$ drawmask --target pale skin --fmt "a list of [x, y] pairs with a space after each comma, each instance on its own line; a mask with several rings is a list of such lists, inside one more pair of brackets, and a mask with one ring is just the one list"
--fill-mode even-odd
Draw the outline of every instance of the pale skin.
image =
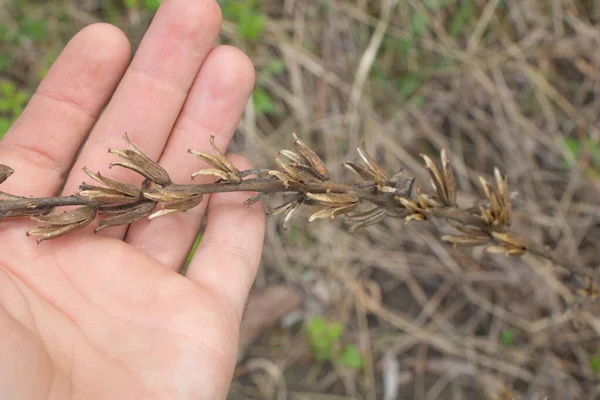
[[[247, 208], [242, 202], [254, 193], [225, 193], [213, 195], [191, 211], [93, 233], [93, 226], [71, 235], [40, 243], [24, 234], [38, 223], [22, 219], [5, 219], [0, 225], [0, 392], [5, 399], [224, 399], [227, 395], [236, 361], [240, 322], [247, 297], [259, 264], [264, 234], [264, 212], [261, 203]], [[39, 87], [22, 115], [0, 143], [0, 162], [13, 168], [16, 172], [0, 186], [0, 190], [17, 195], [41, 197], [76, 193], [79, 183], [90, 180], [82, 170], [83, 166], [123, 181], [140, 183], [139, 177], [127, 170], [107, 167], [116, 158], [107, 152], [108, 147], [125, 148], [124, 131], [148, 155], [159, 162], [177, 183], [190, 183], [190, 174], [204, 165], [186, 151], [190, 148], [210, 153], [209, 136], [216, 135], [216, 144], [224, 150], [230, 140], [254, 85], [254, 70], [249, 59], [236, 48], [213, 45], [221, 25], [220, 9], [214, 0], [164, 0], [132, 61], [128, 40], [118, 28], [105, 24], [88, 25], [69, 42]], [[178, 273], [196, 236], [204, 213], [209, 213], [203, 239], [185, 277]], [[241, 170], [251, 166], [240, 156], [231, 158]]]

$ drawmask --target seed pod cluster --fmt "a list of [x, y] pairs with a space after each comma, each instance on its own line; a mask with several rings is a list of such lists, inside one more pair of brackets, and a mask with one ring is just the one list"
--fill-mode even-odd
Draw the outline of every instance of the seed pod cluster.
[[491, 253], [502, 253], [506, 256], [517, 255], [523, 255], [527, 248], [524, 240], [518, 238], [514, 235], [509, 232], [498, 232], [492, 231], [491, 234], [494, 239], [500, 244], [498, 245], [490, 246], [486, 248], [486, 252]]
[[[325, 164], [318, 155], [296, 136], [296, 134], [293, 134], [293, 150], [282, 149], [274, 158], [279, 170], [269, 170], [267, 174], [275, 177], [282, 181], [287, 189], [292, 184], [298, 187], [302, 187], [311, 182], [324, 182], [329, 180], [330, 176]], [[279, 156], [283, 156], [290, 160], [289, 164], [285, 162]]]
[[346, 213], [353, 210], [358, 204], [360, 199], [355, 193], [327, 193], [319, 194], [307, 193], [306, 196], [311, 200], [315, 201], [322, 208], [309, 217], [309, 223], [320, 218], [328, 218], [333, 220], [335, 216]]
[[216, 176], [220, 179], [219, 182], [238, 183], [242, 182], [242, 174], [225, 156], [216, 146], [214, 142], [215, 137], [211, 135], [210, 142], [214, 155], [190, 149], [187, 151], [200, 159], [211, 165], [214, 168], [203, 169], [191, 175], [193, 180], [197, 175], [209, 175]]
[[90, 224], [94, 219], [96, 215], [97, 209], [91, 206], [83, 206], [72, 210], [59, 213], [51, 213], [47, 215], [39, 215], [29, 216], [32, 220], [47, 224], [27, 232], [27, 236], [38, 236], [37, 240], [38, 244], [45, 240], [57, 238], [67, 234], [81, 229]]
[[426, 155], [421, 155], [425, 162], [431, 177], [431, 183], [433, 188], [437, 195], [437, 197], [433, 197], [431, 198], [445, 206], [454, 206], [456, 202], [456, 187], [455, 178], [448, 158], [445, 149], [441, 149], [440, 155], [442, 167], [441, 169]]
[[131, 184], [123, 183], [107, 178], [101, 175], [100, 172], [95, 173], [85, 167], [83, 169], [86, 174], [96, 181], [106, 186], [105, 187], [101, 187], [83, 184], [80, 187], [80, 191], [76, 194], [81, 197], [85, 197], [93, 201], [97, 201], [103, 203], [124, 203], [126, 204], [138, 201], [142, 193], [140, 189]]
[[154, 201], [147, 200], [135, 203], [115, 206], [101, 207], [98, 211], [98, 215], [108, 216], [100, 221], [94, 231], [97, 232], [103, 229], [110, 227], [122, 225], [127, 225], [135, 222], [143, 218], [150, 217], [158, 204]]
[[[430, 175], [430, 182], [435, 194], [429, 195], [422, 192], [419, 186], [416, 190], [416, 199], [412, 200], [406, 196], [396, 196], [395, 199], [411, 213], [405, 219], [406, 224], [412, 220], [420, 221], [428, 218], [428, 214], [427, 209], [435, 207], [454, 207], [456, 202], [456, 182], [449, 158], [447, 156], [445, 149], [440, 150], [441, 168], [427, 155], [421, 155], [424, 160]], [[462, 243], [469, 242], [461, 238], [454, 238]]]
[[150, 181], [161, 186], [165, 186], [171, 183], [171, 180], [166, 170], [146, 155], [134, 144], [129, 139], [126, 132], [123, 137], [129, 145], [130, 148], [125, 150], [117, 149], [109, 149], [109, 153], [113, 154], [119, 157], [120, 161], [110, 163], [109, 168], [116, 166], [120, 166], [134, 171], [143, 176]]
[[305, 200], [306, 197], [304, 193], [297, 193], [290, 199], [283, 204], [277, 207], [271, 209], [267, 211], [267, 215], [274, 216], [282, 214], [284, 215], [281, 222], [281, 225], [284, 230], [287, 229], [288, 224], [291, 219], [297, 214]]
[[480, 207], [481, 215], [488, 225], [493, 226], [506, 226], [510, 224], [512, 209], [511, 198], [508, 186], [508, 176], [502, 177], [502, 176], [498, 168], [494, 168], [495, 187], [490, 186], [488, 182], [483, 177], [479, 177], [480, 182], [483, 189], [489, 205], [488, 207]]
[[399, 196], [410, 196], [414, 179], [413, 177], [407, 178], [403, 177], [403, 170], [401, 170], [390, 177], [388, 175], [368, 153], [363, 146], [357, 146], [357, 152], [361, 161], [345, 161], [342, 165], [355, 174], [363, 180], [362, 186], [369, 187], [370, 185], [375, 192], [387, 193]]
[[349, 233], [353, 233], [357, 230], [376, 224], [380, 222], [390, 213], [387, 209], [376, 206], [371, 208], [353, 213], [349, 212], [345, 214], [345, 220], [351, 224], [348, 230]]
[[161, 216], [176, 212], [183, 212], [196, 207], [203, 201], [203, 195], [196, 192], [191, 188], [184, 186], [171, 185], [165, 188], [157, 188], [152, 192], [147, 191], [143, 194], [145, 198], [159, 203], [162, 207], [162, 209], [153, 213], [148, 216], [150, 220]]

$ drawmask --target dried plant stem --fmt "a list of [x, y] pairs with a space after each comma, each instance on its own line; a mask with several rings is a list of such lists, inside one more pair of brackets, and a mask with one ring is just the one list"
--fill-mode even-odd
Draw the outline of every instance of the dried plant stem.
[[[432, 220], [441, 218], [452, 221], [452, 225], [460, 234], [445, 235], [442, 239], [456, 246], [488, 246], [485, 251], [512, 256], [529, 252], [563, 267], [572, 273], [598, 278], [598, 271], [556, 254], [539, 244], [513, 234], [510, 229], [512, 209], [507, 177], [501, 175], [498, 169], [494, 170], [495, 184], [491, 185], [483, 178], [479, 178], [488, 202], [482, 206], [462, 209], [456, 205], [456, 182], [449, 158], [443, 148], [440, 155], [441, 164], [436, 164], [430, 157], [422, 155], [429, 171], [434, 194], [424, 194], [418, 187], [414, 196], [412, 187], [415, 178], [403, 176], [402, 171], [389, 176], [363, 148], [357, 148], [361, 162], [345, 162], [344, 166], [361, 178], [359, 183], [349, 184], [332, 181], [325, 165], [315, 152], [294, 135], [293, 150], [281, 150], [275, 158], [277, 169], [258, 169], [239, 171], [215, 145], [211, 137], [212, 154], [192, 150], [188, 152], [211, 166], [191, 175], [207, 175], [219, 178], [215, 183], [191, 184], [177, 184], [172, 181], [167, 171], [147, 156], [125, 136], [129, 149], [108, 149], [120, 159], [110, 164], [135, 171], [146, 179], [140, 187], [114, 180], [84, 168], [85, 173], [103, 186], [96, 186], [83, 183], [77, 195], [39, 198], [26, 198], [0, 192], [0, 220], [5, 217], [27, 217], [46, 224], [28, 232], [29, 236], [38, 236], [38, 243], [76, 231], [93, 222], [98, 213], [108, 217], [99, 221], [96, 231], [113, 226], [129, 224], [146, 217], [151, 219], [175, 212], [184, 212], [199, 205], [206, 194], [230, 192], [258, 192], [245, 203], [252, 204], [266, 194], [281, 193], [294, 194], [280, 206], [270, 211], [272, 215], [284, 213], [283, 226], [297, 213], [301, 206], [313, 206], [319, 209], [309, 217], [309, 221], [321, 218], [333, 219], [342, 214], [350, 224], [350, 231], [376, 223], [387, 217], [404, 218], [406, 222]], [[8, 166], [0, 165], [0, 184], [15, 172]], [[81, 206], [75, 209], [59, 214], [53, 212], [57, 207]], [[282, 162], [282, 156], [291, 161]]]
[[527, 251], [532, 254], [550, 261], [557, 266], [561, 266], [568, 270], [569, 272], [592, 278], [600, 279], [600, 271], [595, 271], [590, 268], [583, 267], [568, 259], [553, 252], [549, 252], [547, 248], [539, 244], [532, 241], [528, 241], [527, 246]]
[[5, 216], [12, 216], [10, 214], [24, 212], [37, 213], [51, 210], [57, 207], [66, 206], [89, 205], [97, 205], [100, 203], [91, 201], [86, 198], [82, 198], [75, 195], [68, 196], [35, 198], [20, 198], [12, 200], [6, 200], [0, 201], [0, 219]]
[[[589, 268], [583, 267], [568, 259], [557, 254], [551, 252], [545, 247], [529, 239], [522, 238], [527, 251], [532, 254], [550, 261], [557, 266], [561, 266], [573, 273], [591, 277], [595, 275], [598, 277], [599, 273]], [[434, 207], [427, 210], [427, 214], [431, 217], [440, 217], [458, 222], [472, 226], [475, 226], [491, 234], [492, 230], [481, 218], [467, 211], [456, 208], [446, 207]], [[507, 228], [505, 232], [509, 232]]]
[[[285, 192], [316, 193], [355, 193], [362, 200], [369, 201], [380, 206], [398, 207], [398, 202], [394, 200], [393, 196], [386, 193], [375, 192], [371, 189], [363, 188], [358, 185], [351, 185], [329, 181], [312, 183], [305, 185], [299, 185], [292, 183], [286, 188], [283, 182], [274, 179], [258, 178], [250, 178], [238, 183], [231, 183], [227, 182], [187, 185], [171, 184], [164, 187], [175, 192], [191, 192], [204, 195], [216, 193], [235, 192], [256, 192], [268, 194]], [[0, 201], [0, 217], [16, 213], [40, 213], [49, 212], [58, 207], [69, 206], [89, 206], [97, 208], [107, 204], [74, 195], [69, 196], [34, 198], [22, 198]], [[434, 207], [426, 209], [427, 218], [439, 217], [474, 226], [486, 231], [492, 231], [486, 223], [478, 216], [466, 210], [462, 210], [454, 207]], [[571, 261], [550, 252], [543, 246], [530, 240], [527, 244], [527, 251], [565, 268], [571, 272], [587, 276], [594, 276], [594, 271], [576, 264]], [[406, 217], [409, 213], [403, 209], [398, 209], [397, 217]], [[147, 193], [156, 193], [156, 189], [150, 188], [143, 191]], [[147, 202], [146, 198], [141, 198], [138, 203]]]
[[[275, 179], [251, 178], [238, 183], [212, 183], [188, 185], [170, 184], [164, 188], [176, 192], [182, 192], [200, 194], [207, 194], [245, 191], [269, 194], [283, 192], [324, 193], [345, 193], [352, 192], [357, 194], [360, 198], [382, 206], [398, 206], [392, 195], [381, 193], [375, 193], [371, 190], [354, 185], [332, 182], [311, 183], [303, 186], [292, 183], [286, 188], [283, 182]], [[28, 211], [32, 212], [50, 210], [57, 207], [84, 205], [98, 207], [104, 203], [73, 195], [69, 196], [34, 198], [20, 198], [0, 201], [0, 217], [13, 213]], [[145, 189], [144, 193], [157, 193], [156, 188]]]

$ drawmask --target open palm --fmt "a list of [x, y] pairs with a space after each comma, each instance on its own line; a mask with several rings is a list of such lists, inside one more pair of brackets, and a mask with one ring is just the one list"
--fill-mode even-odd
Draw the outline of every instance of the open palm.
[[[264, 213], [260, 204], [247, 209], [242, 202], [250, 193], [216, 194], [194, 210], [93, 233], [92, 228], [40, 244], [23, 233], [37, 224], [31, 221], [7, 219], [0, 224], [0, 391], [2, 399], [218, 399], [226, 397], [235, 363], [241, 314], [259, 262], [264, 231]], [[222, 23], [218, 5], [212, 0], [165, 0], [131, 63], [128, 39], [116, 28], [103, 23], [86, 27], [67, 45], [21, 116], [0, 143], [0, 162], [16, 170], [0, 189], [11, 194], [40, 197], [74, 193], [85, 178], [82, 166], [120, 180], [139, 184], [140, 179], [127, 170], [106, 169], [112, 158], [107, 148], [123, 148], [124, 131], [149, 156], [160, 161], [176, 183], [187, 183], [192, 172], [201, 168], [200, 161], [185, 153], [189, 147], [206, 152], [211, 134], [220, 148], [227, 147], [254, 84], [254, 70], [246, 55], [231, 47], [212, 47]], [[178, 272], [196, 236], [205, 209], [209, 215], [205, 234], [185, 277]], [[239, 157], [233, 159], [242, 170], [250, 167]]]

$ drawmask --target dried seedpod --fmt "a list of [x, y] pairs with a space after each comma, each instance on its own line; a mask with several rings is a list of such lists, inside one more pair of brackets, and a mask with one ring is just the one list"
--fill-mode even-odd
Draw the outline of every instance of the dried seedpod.
[[380, 222], [388, 215], [388, 211], [386, 209], [378, 207], [373, 207], [373, 208], [359, 212], [353, 213], [346, 213], [344, 216], [346, 220], [351, 224], [348, 230], [349, 233], [354, 233], [356, 230], [370, 226]]
[[409, 224], [408, 223], [413, 220], [420, 221], [427, 219], [425, 213], [426, 213], [425, 208], [422, 208], [421, 204], [417, 201], [408, 199], [400, 196], [396, 196], [395, 199], [411, 213], [405, 217], [405, 224]]
[[364, 180], [369, 181], [374, 181], [375, 177], [370, 169], [362, 164], [356, 162], [350, 161], [345, 161], [342, 165], [357, 175]]
[[455, 221], [449, 220], [448, 223], [450, 226], [457, 230], [461, 233], [470, 236], [490, 236], [488, 232], [484, 230], [479, 227], [467, 225], [462, 224]]
[[201, 203], [203, 199], [203, 195], [198, 194], [184, 199], [169, 202], [161, 203], [163, 209], [155, 212], [148, 217], [150, 220], [158, 217], [177, 212], [184, 212], [191, 209], [197, 207]]
[[320, 177], [322, 181], [329, 180], [329, 174], [325, 164], [318, 155], [303, 142], [299, 139], [295, 133], [293, 135], [293, 144], [295, 148], [305, 162], [299, 164], [304, 164], [308, 167], [314, 172], [316, 176]]
[[442, 148], [440, 155], [442, 162], [442, 171], [431, 158], [426, 155], [421, 155], [425, 162], [431, 177], [431, 182], [433, 187], [437, 194], [437, 196], [443, 205], [448, 206], [453, 206], [456, 201], [456, 194], [455, 179], [445, 150]]
[[[279, 170], [269, 170], [267, 174], [275, 177], [284, 183], [285, 188], [289, 188], [291, 183], [301, 187], [314, 182], [324, 182], [329, 180], [329, 174], [324, 163], [316, 153], [312, 150], [293, 133], [293, 140], [294, 150], [281, 150], [274, 158], [276, 164]], [[291, 161], [291, 163], [286, 163], [281, 160], [280, 155], [285, 157]]]
[[131, 148], [123, 150], [117, 149], [109, 149], [109, 153], [113, 154], [119, 157], [121, 161], [110, 163], [109, 168], [116, 166], [120, 166], [134, 171], [160, 186], [165, 186], [171, 183], [171, 180], [166, 170], [148, 157], [134, 144], [129, 139], [126, 132], [123, 136]]
[[488, 202], [488, 207], [480, 206], [481, 216], [486, 223], [491, 226], [504, 226], [510, 225], [512, 211], [511, 194], [508, 187], [508, 176], [502, 177], [502, 176], [498, 168], [494, 168], [494, 174], [496, 186], [493, 189], [483, 177], [479, 177], [480, 182]]
[[476, 236], [466, 235], [445, 235], [441, 237], [442, 240], [453, 244], [457, 246], [464, 247], [472, 247], [484, 245], [490, 242], [491, 238], [487, 235]]
[[127, 225], [135, 222], [143, 218], [150, 216], [156, 207], [157, 202], [148, 200], [140, 203], [109, 207], [99, 209], [98, 213], [101, 215], [109, 215], [109, 217], [105, 218], [98, 222], [98, 227], [93, 231], [97, 232], [103, 229], [114, 226]]
[[53, 239], [83, 228], [92, 222], [96, 216], [97, 208], [89, 206], [83, 206], [72, 210], [61, 213], [53, 213], [46, 215], [41, 215], [31, 216], [30, 219], [47, 224], [27, 232], [27, 236], [40, 236], [37, 240], [38, 243], [49, 239]]
[[219, 177], [223, 182], [240, 183], [242, 180], [242, 174], [225, 156], [217, 147], [214, 142], [215, 137], [211, 135], [210, 142], [211, 146], [215, 155], [212, 155], [194, 150], [188, 148], [188, 152], [206, 162], [215, 168], [204, 169], [192, 174], [192, 179], [199, 175], [211, 175]]
[[116, 181], [103, 176], [99, 172], [95, 173], [85, 167], [83, 169], [86, 174], [96, 181], [106, 186], [104, 187], [100, 187], [84, 184], [80, 186], [80, 190], [77, 194], [77, 196], [89, 198], [92, 201], [96, 201], [104, 203], [131, 203], [135, 202], [140, 198], [142, 193], [140, 189], [133, 185]]
[[358, 204], [360, 199], [355, 193], [320, 193], [322, 194], [307, 193], [306, 195], [308, 199], [315, 201], [320, 205], [326, 207], [309, 216], [309, 223], [316, 219], [325, 218], [335, 219], [335, 216], [343, 214], [353, 210]]
[[365, 165], [371, 173], [373, 177], [373, 179], [377, 184], [388, 179], [388, 177], [386, 173], [366, 151], [364, 148], [359, 146], [357, 150], [359, 156]]
[[456, 180], [452, 169], [451, 164], [446, 153], [446, 151], [443, 147], [440, 154], [444, 176], [444, 181], [448, 198], [450, 205], [454, 205], [456, 202], [457, 193], [456, 192]]
[[405, 197], [409, 196], [412, 191], [412, 186], [415, 180], [415, 177], [405, 177], [403, 169], [388, 178], [387, 174], [364, 149], [365, 148], [360, 146], [356, 148], [362, 162], [346, 161], [341, 165], [353, 172], [365, 181], [361, 186], [366, 187], [371, 187], [373, 191]]
[[304, 181], [302, 172], [294, 167], [283, 162], [281, 160], [278, 156], [275, 156], [274, 159], [280, 171], [273, 170], [269, 170], [266, 174], [274, 176], [281, 181], [282, 181], [286, 189], [290, 187], [290, 182], [296, 185], [303, 186], [303, 181]]
[[157, 202], [162, 206], [162, 210], [156, 211], [147, 218], [152, 219], [168, 214], [176, 212], [184, 212], [199, 205], [203, 199], [203, 195], [196, 192], [192, 187], [173, 185], [166, 188], [157, 188], [153, 191], [144, 192], [144, 197], [150, 200]]
[[516, 255], [520, 255], [524, 254], [527, 249], [527, 246], [524, 241], [516, 237], [509, 232], [498, 232], [492, 231], [491, 234], [496, 241], [500, 243], [499, 245], [490, 246], [486, 248], [486, 253], [502, 253], [506, 256]]
[[281, 225], [285, 231], [289, 222], [297, 213], [301, 207], [305, 200], [305, 195], [299, 192], [290, 199], [283, 204], [277, 207], [270, 209], [267, 213], [267, 215], [272, 216], [278, 215], [283, 213], [284, 215]]
[[374, 182], [376, 185], [380, 185], [389, 179], [385, 172], [366, 151], [363, 146], [357, 146], [357, 152], [362, 162], [361, 163], [349, 161], [343, 163], [342, 165], [359, 176], [360, 177], [365, 180]]
[[14, 173], [14, 170], [6, 165], [0, 164], [0, 183], [3, 183], [8, 177]]

